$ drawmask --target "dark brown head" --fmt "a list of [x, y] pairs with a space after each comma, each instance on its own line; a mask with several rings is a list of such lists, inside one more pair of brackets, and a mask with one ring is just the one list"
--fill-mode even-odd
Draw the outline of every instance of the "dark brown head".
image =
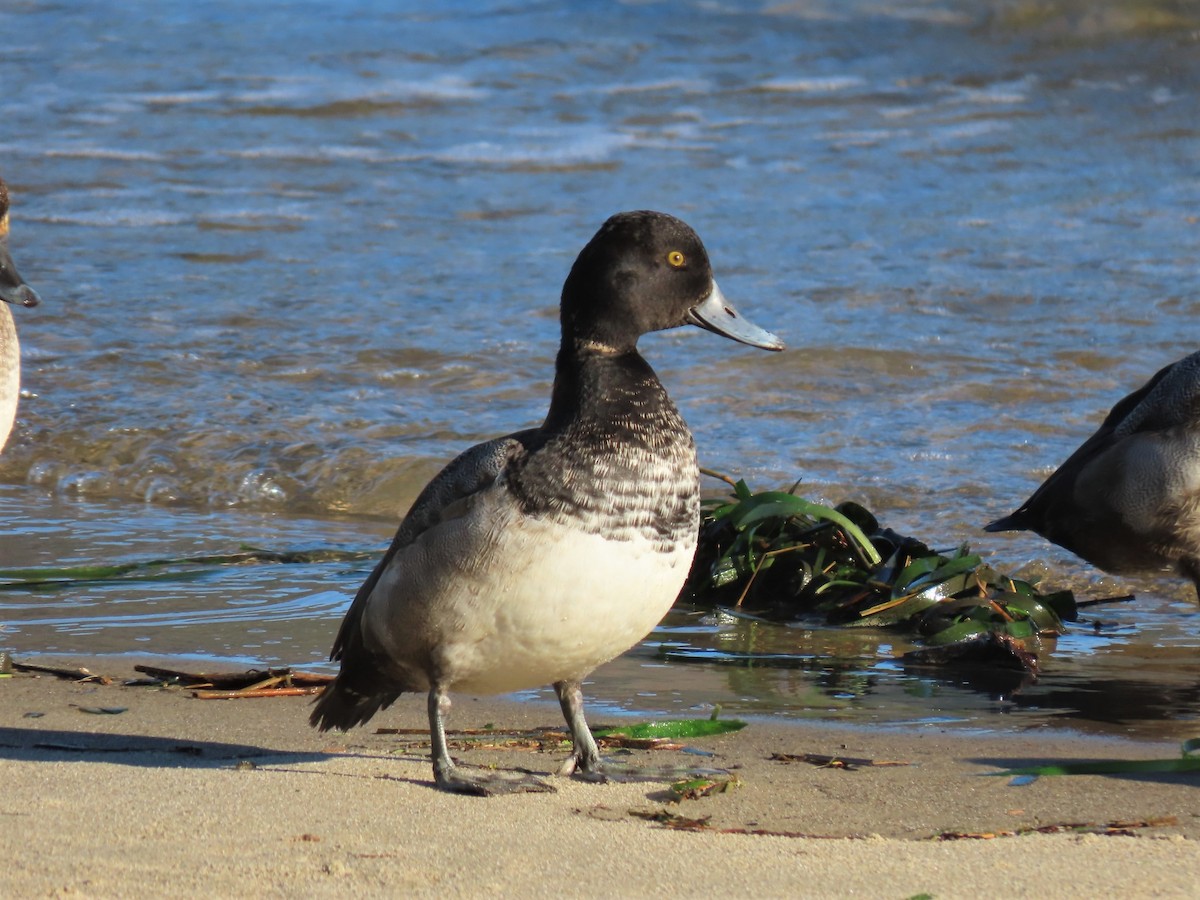
[[649, 211], [622, 212], [609, 218], [578, 256], [563, 287], [561, 313], [564, 340], [620, 352], [633, 348], [642, 334], [692, 323], [748, 344], [774, 350], [783, 349], [782, 341], [741, 318], [725, 300], [715, 283], [708, 255], [699, 237], [688, 225], [671, 215]]

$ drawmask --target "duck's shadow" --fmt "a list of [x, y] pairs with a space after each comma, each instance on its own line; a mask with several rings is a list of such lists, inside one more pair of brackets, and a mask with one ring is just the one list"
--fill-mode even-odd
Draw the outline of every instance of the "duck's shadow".
[[[252, 745], [141, 735], [103, 734], [64, 730], [0, 727], [0, 760], [35, 762], [77, 761], [102, 762], [134, 767], [204, 769], [267, 768], [278, 771], [281, 767], [353, 757], [365, 757], [394, 762], [400, 761], [428, 766], [428, 758], [423, 755], [377, 755], [371, 752], [299, 751]], [[691, 772], [679, 767], [650, 767], [643, 769], [619, 766], [611, 777], [597, 780], [619, 783], [641, 782], [663, 784]], [[433, 790], [440, 790], [431, 778], [395, 772], [344, 772], [321, 769], [288, 769], [303, 774], [398, 781]], [[515, 771], [546, 777], [552, 785], [557, 780], [552, 773], [514, 767]], [[648, 792], [647, 799], [669, 798], [671, 792], [662, 789]], [[467, 766], [487, 770], [488, 766]]]
[[338, 755], [319, 751], [293, 751], [251, 745], [138, 735], [100, 734], [72, 731], [0, 727], [0, 759], [19, 761], [87, 760], [109, 762], [122, 765], [152, 767], [227, 768], [244, 762], [257, 765], [322, 761]]
[[[377, 755], [369, 752], [313, 751], [288, 750], [252, 745], [139, 735], [101, 734], [63, 730], [0, 727], [0, 760], [36, 762], [77, 761], [102, 762], [135, 767], [207, 769], [270, 768], [275, 771], [293, 765], [353, 757], [416, 763], [428, 766], [428, 758], [424, 756]], [[387, 772], [369, 774], [310, 769], [289, 771], [315, 775], [392, 780], [437, 790], [432, 779]]]

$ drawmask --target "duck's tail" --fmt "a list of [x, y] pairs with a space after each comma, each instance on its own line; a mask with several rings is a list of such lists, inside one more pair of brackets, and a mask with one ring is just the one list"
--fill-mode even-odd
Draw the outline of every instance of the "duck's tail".
[[996, 520], [984, 526], [983, 530], [987, 532], [1028, 531], [1033, 529], [1024, 508], [1021, 508], [1011, 514]]
[[403, 693], [402, 689], [379, 685], [377, 681], [369, 686], [358, 683], [343, 670], [331, 684], [327, 686], [317, 700], [310, 716], [310, 724], [323, 732], [335, 728], [345, 731], [370, 720], [377, 712], [388, 707]]

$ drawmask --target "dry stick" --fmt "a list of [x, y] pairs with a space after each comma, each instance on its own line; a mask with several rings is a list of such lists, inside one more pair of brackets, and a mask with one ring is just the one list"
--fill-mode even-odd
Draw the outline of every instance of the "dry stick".
[[324, 685], [333, 681], [334, 676], [313, 673], [293, 672], [289, 667], [269, 668], [264, 672], [255, 670], [239, 673], [194, 673], [145, 665], [135, 665], [134, 670], [161, 679], [177, 679], [194, 686], [205, 684], [232, 686], [253, 678], [272, 677], [276, 676], [288, 679], [294, 685]]
[[85, 668], [73, 668], [57, 667], [26, 663], [19, 663], [13, 660], [12, 667], [19, 671], [35, 672], [53, 675], [60, 678], [81, 681], [95, 680], [102, 684], [111, 684], [112, 680], [106, 676], [94, 674]]
[[272, 676], [242, 688], [235, 689], [235, 693], [241, 693], [278, 687], [280, 683], [286, 681], [286, 676]]

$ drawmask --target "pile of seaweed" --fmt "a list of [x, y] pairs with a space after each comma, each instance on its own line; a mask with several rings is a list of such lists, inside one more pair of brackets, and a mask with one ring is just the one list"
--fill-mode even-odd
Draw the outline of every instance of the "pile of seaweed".
[[818, 620], [830, 625], [882, 627], [904, 631], [924, 646], [905, 657], [907, 662], [937, 664], [958, 661], [993, 662], [1035, 673], [1042, 638], [1062, 635], [1083, 606], [1102, 601], [1077, 601], [1070, 590], [1043, 593], [1028, 582], [996, 572], [964, 544], [950, 551], [936, 551], [921, 541], [882, 527], [867, 509], [849, 501], [830, 508], [785, 491], [752, 492], [745, 482], [710, 472], [733, 486], [732, 498], [706, 501], [701, 524], [699, 548], [680, 601], [698, 606], [727, 608], [773, 621]]

